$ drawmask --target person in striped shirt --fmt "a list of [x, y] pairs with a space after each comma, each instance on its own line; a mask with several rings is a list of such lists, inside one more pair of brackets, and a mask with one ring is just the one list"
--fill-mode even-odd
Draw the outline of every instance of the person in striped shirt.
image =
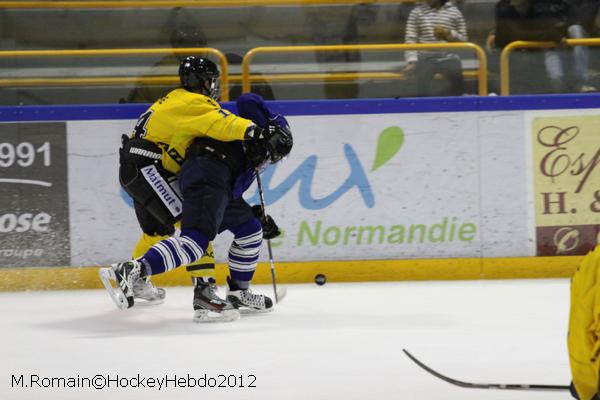
[[[422, 4], [417, 6], [410, 12], [406, 26], [405, 43], [409, 44], [424, 43], [463, 42], [468, 40], [466, 23], [460, 10], [448, 0], [427, 0]], [[460, 57], [456, 54], [440, 51], [406, 51], [406, 65], [402, 72], [406, 74], [415, 74], [417, 83], [417, 91], [419, 96], [434, 96], [431, 83], [436, 73], [442, 74], [449, 82], [449, 87], [443, 94], [448, 95], [459, 96], [464, 93], [464, 82]]]

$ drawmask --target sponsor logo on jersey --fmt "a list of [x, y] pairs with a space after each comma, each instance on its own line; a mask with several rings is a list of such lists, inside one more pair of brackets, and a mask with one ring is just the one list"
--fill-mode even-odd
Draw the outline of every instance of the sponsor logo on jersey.
[[175, 192], [159, 173], [154, 165], [150, 165], [141, 169], [142, 174], [162, 201], [164, 205], [168, 208], [172, 215], [176, 217], [182, 213], [182, 204], [180, 199]]

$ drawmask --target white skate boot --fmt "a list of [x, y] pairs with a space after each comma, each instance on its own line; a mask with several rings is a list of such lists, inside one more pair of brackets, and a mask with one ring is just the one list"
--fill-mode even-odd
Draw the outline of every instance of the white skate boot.
[[234, 284], [228, 276], [227, 280], [228, 286], [227, 295], [227, 299], [235, 308], [239, 309], [242, 314], [261, 313], [270, 312], [274, 310], [272, 299], [264, 295], [255, 294], [249, 289], [241, 289]]
[[133, 284], [133, 296], [135, 300], [145, 300], [147, 304], [151, 305], [155, 305], [162, 304], [166, 296], [166, 292], [163, 288], [157, 287], [150, 281], [149, 277], [144, 277], [136, 280]]

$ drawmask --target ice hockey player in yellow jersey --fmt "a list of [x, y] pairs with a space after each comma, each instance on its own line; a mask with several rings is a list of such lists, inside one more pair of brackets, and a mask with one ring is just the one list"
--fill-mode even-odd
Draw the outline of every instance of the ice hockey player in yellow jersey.
[[[159, 237], [163, 239], [154, 244], [142, 255], [131, 261], [116, 264], [100, 270], [101, 280], [119, 308], [133, 307], [137, 284], [147, 282], [147, 277], [185, 265], [189, 268], [214, 263], [213, 258], [203, 259], [210, 251], [209, 244], [219, 232], [228, 230], [235, 235], [229, 253], [228, 299], [219, 299], [214, 289], [214, 282], [195, 278], [194, 301], [194, 320], [198, 322], [209, 320], [233, 320], [239, 318], [239, 308], [247, 308], [257, 311], [271, 311], [273, 303], [269, 297], [252, 293], [249, 286], [257, 262], [263, 235], [261, 224], [241, 195], [253, 180], [257, 169], [268, 163], [278, 162], [290, 152], [293, 142], [289, 126], [283, 117], [261, 126], [223, 110], [215, 100], [218, 96], [218, 70], [215, 64], [205, 58], [187, 57], [180, 66], [182, 88], [176, 89], [159, 100], [140, 116], [131, 138], [124, 137], [120, 157], [120, 178], [122, 187], [132, 196], [137, 216], [145, 235], [137, 246], [136, 252], [140, 253]], [[181, 233], [173, 236], [173, 225], [181, 218]], [[257, 100], [249, 97], [251, 103]]]
[[571, 391], [574, 397], [583, 400], [591, 400], [600, 399], [599, 393], [600, 366], [600, 244], [594, 250], [586, 255], [573, 277], [571, 283], [571, 298], [568, 341], [568, 346], [571, 370], [573, 382]]

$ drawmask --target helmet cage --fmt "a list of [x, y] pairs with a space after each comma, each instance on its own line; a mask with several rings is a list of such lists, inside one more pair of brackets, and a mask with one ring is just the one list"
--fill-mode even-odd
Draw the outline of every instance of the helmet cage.
[[204, 85], [205, 93], [203, 93], [217, 102], [220, 96], [220, 80], [218, 76], [210, 78], [206, 79], [205, 78]]
[[280, 161], [284, 158], [288, 156], [293, 146], [293, 139], [291, 131], [288, 126], [281, 126], [275, 125], [275, 133], [267, 140], [266, 145], [269, 160], [272, 165]]

